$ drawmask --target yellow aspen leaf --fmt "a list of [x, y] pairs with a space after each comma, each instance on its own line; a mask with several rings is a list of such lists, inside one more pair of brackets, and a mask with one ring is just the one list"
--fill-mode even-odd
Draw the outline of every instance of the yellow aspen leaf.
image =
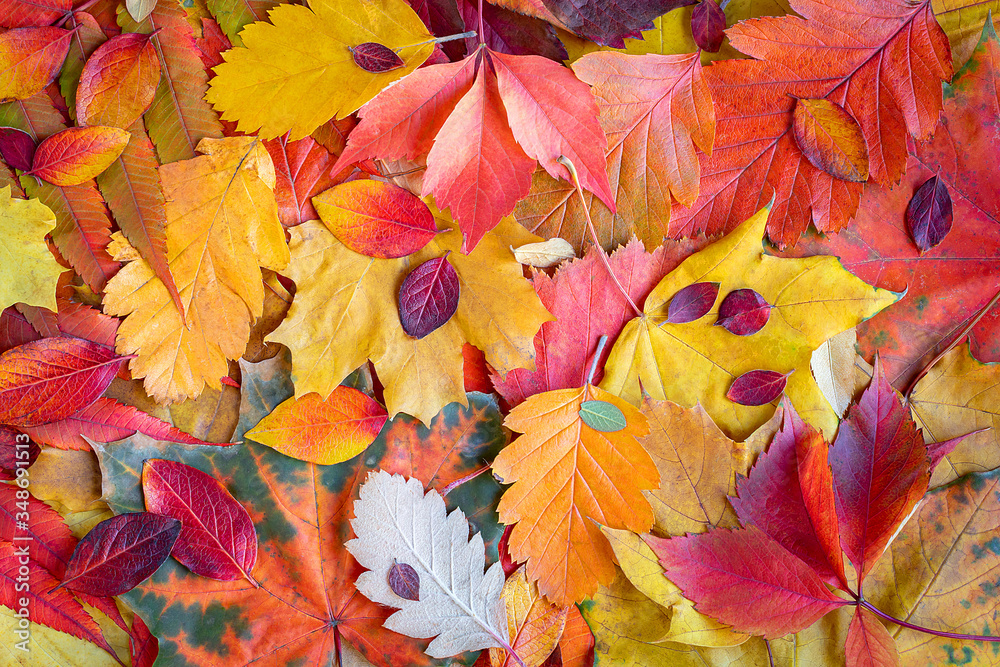
[[[593, 595], [599, 584], [610, 584], [615, 574], [611, 548], [597, 524], [644, 533], [653, 525], [653, 511], [641, 492], [658, 487], [659, 477], [655, 464], [638, 440], [650, 431], [645, 417], [634, 407], [602, 389], [590, 385], [535, 394], [509, 412], [505, 426], [524, 434], [499, 453], [493, 464], [493, 473], [511, 487], [502, 496], [498, 509], [502, 523], [515, 524], [507, 545], [515, 562], [526, 562], [528, 578], [539, 583], [539, 591], [558, 605], [569, 604]], [[619, 431], [601, 432], [586, 425], [580, 415], [581, 404], [589, 399], [606, 402], [622, 411], [627, 425]]]
[[263, 313], [264, 291], [260, 267], [279, 270], [287, 264], [289, 255], [272, 190], [276, 182], [273, 166], [264, 145], [252, 137], [201, 140], [198, 146], [201, 156], [158, 168], [165, 195], [167, 259], [184, 308], [184, 316], [177, 310], [165, 285], [119, 233], [108, 248], [121, 261], [130, 260], [107, 285], [104, 301], [105, 313], [126, 317], [118, 330], [116, 348], [120, 353], [138, 355], [129, 363], [133, 377], [144, 378], [144, 390], [159, 402], [175, 402], [199, 396], [206, 386], [221, 390], [220, 379], [228, 373], [227, 359], [239, 359], [246, 347], [253, 321]]
[[[834, 256], [817, 256], [799, 259], [778, 258], [764, 253], [762, 242], [768, 214], [766, 207], [721, 239], [687, 259], [661, 281], [645, 301], [642, 315], [627, 323], [610, 354], [601, 387], [638, 405], [641, 387], [655, 399], [666, 399], [690, 408], [699, 402], [727, 436], [741, 441], [772, 416], [776, 402], [755, 406], [742, 406], [728, 399], [725, 394], [735, 379], [758, 368], [788, 374], [785, 392], [802, 418], [833, 436], [838, 421], [808, 369], [812, 352], [832, 336], [856, 325], [898, 300], [899, 294], [874, 288], [847, 272]], [[695, 323], [675, 324], [666, 322], [670, 299], [681, 289], [696, 282], [719, 282], [721, 295], [746, 287], [754, 290], [773, 307], [767, 324], [754, 335], [736, 336], [715, 324], [718, 307]]]
[[46, 245], [44, 237], [55, 228], [56, 220], [51, 210], [36, 199], [27, 200], [12, 198], [10, 185], [0, 189], [0, 310], [18, 302], [47, 308], [56, 312], [56, 286], [58, 278], [64, 270], [56, 261]]
[[[280, 5], [269, 12], [269, 22], [257, 22], [247, 25], [240, 34], [245, 48], [236, 48], [223, 53], [225, 62], [217, 66], [206, 97], [227, 121], [237, 121], [240, 132], [257, 132], [261, 138], [272, 139], [290, 131], [290, 140], [302, 139], [332, 118], [341, 119], [355, 111], [391, 83], [413, 71], [429, 57], [433, 50], [432, 38], [417, 15], [403, 0], [313, 0], [308, 7], [290, 4]], [[370, 73], [357, 66], [349, 48], [368, 42], [376, 42], [397, 52], [404, 63], [402, 67], [379, 73]]]
[[[350, 373], [370, 359], [385, 387], [385, 401], [390, 418], [403, 411], [427, 423], [446, 405], [457, 401], [467, 406], [463, 380], [462, 344], [468, 341], [483, 351], [489, 364], [503, 374], [520, 367], [534, 367], [534, 336], [543, 322], [551, 319], [508, 248], [539, 240], [508, 218], [487, 234], [468, 256], [458, 252], [463, 240], [454, 221], [431, 206], [438, 228], [443, 230], [418, 252], [396, 259], [371, 258], [348, 249], [320, 221], [310, 221], [289, 229], [292, 260], [285, 274], [296, 283], [297, 290], [287, 317], [266, 340], [285, 344], [292, 350], [294, 383], [297, 397], [314, 391], [325, 399]], [[461, 295], [456, 313], [443, 325], [420, 340], [407, 336], [400, 324], [396, 293], [404, 278], [418, 265], [449, 253], [448, 260], [458, 275]]]
[[[558, 607], [540, 595], [536, 585], [529, 581], [522, 566], [507, 579], [502, 590], [501, 597], [505, 607], [511, 647], [526, 667], [537, 667], [546, 661], [560, 640], [566, 621], [569, 607]], [[491, 667], [514, 667], [519, 664], [507, 651], [496, 648], [489, 648]]]

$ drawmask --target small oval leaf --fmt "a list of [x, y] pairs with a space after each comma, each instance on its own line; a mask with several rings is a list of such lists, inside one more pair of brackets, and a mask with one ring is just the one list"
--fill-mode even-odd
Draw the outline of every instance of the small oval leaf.
[[77, 91], [76, 110], [78, 123], [82, 125], [101, 125], [124, 128], [131, 126], [151, 105], [160, 79], [161, 67], [157, 53], [149, 35], [138, 33], [125, 33], [113, 37], [96, 48], [84, 66]]
[[147, 578], [166, 560], [181, 530], [181, 522], [173, 518], [147, 512], [122, 514], [103, 521], [96, 526], [78, 543], [68, 564], [60, 587], [99, 596], [115, 596], [127, 592]]
[[745, 288], [732, 291], [726, 295], [719, 307], [718, 318], [715, 324], [736, 335], [745, 336], [757, 333], [765, 326], [769, 319], [769, 314], [772, 306], [759, 294], [753, 289]]
[[575, 258], [575, 252], [572, 245], [564, 239], [555, 237], [543, 242], [525, 244], [513, 250], [515, 260], [521, 264], [538, 268], [549, 268], [555, 266], [565, 260]]
[[411, 601], [419, 601], [419, 588], [420, 584], [419, 575], [413, 567], [405, 563], [395, 562], [390, 568], [387, 575], [389, 587], [398, 596]]
[[399, 313], [402, 327], [408, 335], [418, 339], [425, 337], [448, 321], [456, 312], [460, 294], [460, 283], [456, 272], [445, 256], [424, 262], [411, 272], [402, 283], [399, 293]]
[[404, 66], [404, 62], [395, 51], [381, 44], [374, 42], [366, 42], [350, 49], [351, 53], [356, 64], [362, 69], [370, 73], [380, 73], [390, 71]]
[[713, 53], [718, 52], [723, 42], [727, 22], [725, 14], [721, 7], [713, 0], [703, 0], [692, 9], [691, 24], [692, 33], [697, 46], [705, 51]]
[[32, 169], [28, 174], [35, 176], [57, 186], [69, 186], [78, 185], [97, 176], [110, 166], [122, 153], [128, 144], [130, 137], [129, 132], [118, 128], [99, 126], [73, 127], [59, 132], [42, 141], [35, 152]]
[[864, 136], [858, 122], [840, 106], [826, 99], [798, 99], [793, 116], [793, 133], [797, 144], [802, 152], [813, 166], [839, 179], [852, 182], [865, 182], [869, 177], [869, 156]]
[[686, 286], [676, 293], [670, 302], [668, 309], [667, 323], [688, 323], [699, 319], [708, 313], [714, 304], [721, 284], [717, 282], [701, 282]]
[[[41, 452], [39, 445], [18, 430], [4, 425], [0, 425], [0, 469], [14, 473], [18, 467], [31, 467]], [[9, 478], [0, 473], [0, 479]]]
[[30, 170], [36, 148], [34, 140], [27, 133], [15, 128], [3, 127], [0, 130], [0, 157], [11, 167], [25, 172]]
[[407, 190], [391, 184], [372, 180], [358, 180], [340, 184], [313, 197], [312, 202], [322, 221], [345, 246], [358, 253], [369, 257], [387, 259], [402, 257], [413, 253], [424, 247], [438, 232], [432, 213], [426, 204]]
[[952, 200], [946, 186], [938, 177], [934, 175], [916, 190], [906, 210], [905, 219], [910, 236], [921, 252], [926, 252], [940, 243], [951, 229], [953, 218]]
[[750, 406], [760, 406], [771, 402], [780, 397], [786, 385], [788, 375], [768, 370], [753, 370], [738, 377], [732, 384], [726, 395], [729, 399], [741, 405]]
[[582, 421], [592, 429], [602, 432], [616, 432], [624, 429], [627, 425], [624, 413], [616, 406], [611, 403], [600, 400], [591, 400], [580, 403], [579, 415]]

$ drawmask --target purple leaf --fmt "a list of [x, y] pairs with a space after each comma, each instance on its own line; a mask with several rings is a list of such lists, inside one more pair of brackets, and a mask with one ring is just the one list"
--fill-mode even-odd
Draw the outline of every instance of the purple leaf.
[[732, 384], [727, 394], [727, 398], [741, 405], [750, 406], [759, 406], [772, 402], [782, 394], [786, 385], [788, 375], [768, 370], [753, 370], [738, 377]]
[[925, 252], [939, 244], [951, 229], [953, 217], [952, 200], [945, 185], [938, 177], [934, 175], [916, 190], [906, 210], [905, 219], [910, 236], [921, 252]]
[[23, 172], [30, 171], [36, 147], [35, 143], [29, 134], [15, 128], [5, 127], [0, 127], [0, 157], [10, 166]]
[[390, 71], [404, 66], [404, 62], [394, 51], [383, 45], [375, 42], [366, 42], [350, 49], [351, 53], [356, 64], [362, 69], [370, 73], [380, 73]]
[[419, 587], [420, 583], [418, 574], [412, 566], [404, 563], [395, 562], [390, 568], [387, 576], [389, 585], [392, 591], [402, 598], [413, 601], [419, 601]]
[[738, 289], [727, 294], [720, 305], [716, 325], [723, 327], [731, 333], [741, 336], [751, 335], [761, 330], [767, 323], [771, 306], [761, 295], [751, 289]]
[[718, 52], [721, 47], [724, 37], [724, 32], [727, 26], [726, 17], [720, 6], [713, 0], [703, 0], [692, 10], [691, 26], [694, 39], [699, 48], [712, 53]]
[[399, 293], [399, 311], [402, 327], [407, 334], [418, 339], [423, 338], [447, 322], [457, 310], [460, 292], [460, 285], [456, 271], [447, 260], [447, 255], [424, 262], [411, 272], [402, 283]]
[[690, 285], [677, 292], [671, 300], [668, 309], [668, 316], [666, 322], [673, 323], [687, 323], [699, 319], [708, 313], [714, 304], [719, 292], [720, 282], [702, 282]]

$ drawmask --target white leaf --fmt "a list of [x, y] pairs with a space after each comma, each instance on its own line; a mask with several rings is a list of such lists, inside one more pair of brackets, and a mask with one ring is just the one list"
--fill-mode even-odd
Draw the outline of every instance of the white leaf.
[[515, 260], [519, 263], [537, 268], [548, 268], [554, 266], [567, 259], [575, 258], [575, 252], [572, 245], [567, 241], [558, 237], [542, 242], [525, 244], [513, 250]]
[[[469, 539], [469, 525], [462, 511], [457, 509], [448, 516], [443, 498], [433, 490], [424, 495], [422, 483], [379, 470], [369, 475], [354, 506], [355, 517], [351, 522], [357, 538], [347, 542], [346, 548], [368, 571], [361, 574], [356, 583], [357, 588], [372, 601], [400, 609], [386, 620], [384, 627], [414, 638], [436, 637], [426, 649], [429, 656], [441, 658], [490, 647], [506, 648], [507, 622], [500, 598], [505, 574], [497, 562], [484, 575], [485, 547], [479, 532]], [[388, 571], [396, 561], [413, 567], [419, 577], [419, 600], [406, 600], [393, 592], [388, 582]]]
[[872, 372], [871, 366], [857, 355], [855, 347], [858, 338], [853, 328], [831, 337], [813, 352], [810, 364], [813, 375], [822, 393], [839, 417], [843, 418], [847, 409], [854, 399], [867, 384]]
[[157, 0], [126, 0], [126, 8], [130, 16], [137, 22], [143, 22], [152, 12], [156, 8]]

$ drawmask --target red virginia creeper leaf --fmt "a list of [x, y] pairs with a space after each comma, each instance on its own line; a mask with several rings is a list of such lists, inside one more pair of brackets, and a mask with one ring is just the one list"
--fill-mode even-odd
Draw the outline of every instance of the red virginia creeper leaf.
[[875, 614], [858, 605], [849, 627], [845, 644], [846, 664], [852, 667], [899, 667], [899, 657], [894, 638]]
[[399, 290], [399, 313], [402, 326], [407, 335], [420, 339], [426, 336], [447, 322], [457, 310], [460, 294], [460, 284], [457, 274], [445, 256], [429, 260], [418, 266], [406, 276]]
[[731, 291], [725, 297], [719, 307], [718, 318], [715, 324], [724, 328], [731, 333], [741, 336], [751, 335], [760, 331], [768, 322], [771, 306], [762, 296], [753, 289], [745, 288]]

